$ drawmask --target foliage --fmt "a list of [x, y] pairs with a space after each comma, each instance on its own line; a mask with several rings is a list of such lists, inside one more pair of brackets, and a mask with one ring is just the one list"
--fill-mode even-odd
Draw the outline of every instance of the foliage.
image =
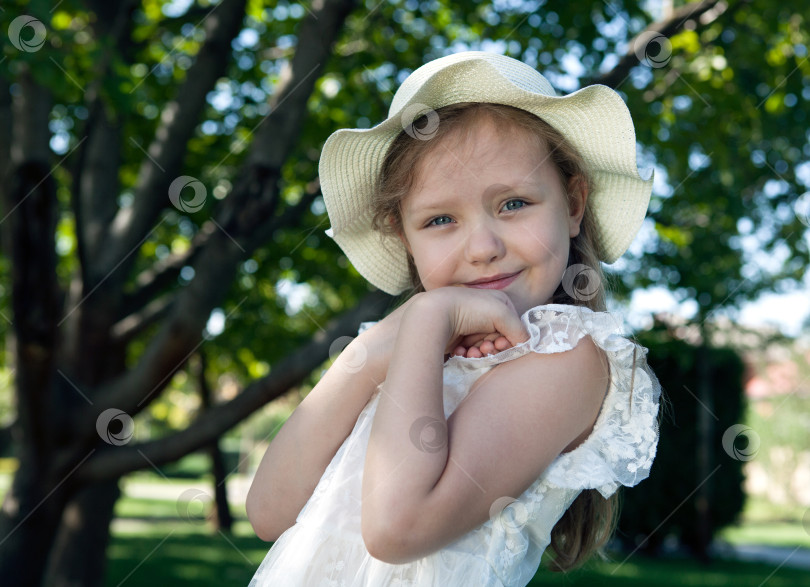
[[[809, 258], [803, 225], [790, 209], [805, 186], [800, 171], [807, 168], [806, 103], [810, 97], [806, 6], [796, 0], [777, 3], [760, 1], [732, 3], [730, 12], [708, 26], [684, 30], [670, 39], [672, 53], [664, 66], [652, 68], [639, 63], [619, 89], [633, 112], [646, 163], [655, 160], [658, 178], [651, 213], [656, 236], [647, 241], [648, 250], [617, 265], [626, 292], [635, 287], [668, 284], [680, 299], [696, 299], [702, 315], [774, 287], [787, 288], [802, 277]], [[461, 48], [503, 51], [538, 67], [564, 91], [573, 90], [614, 66], [618, 55], [635, 49], [628, 40], [650, 22], [651, 16], [636, 2], [595, 3], [586, 10], [576, 4], [449, 3], [407, 1], [372, 3], [354, 12], [309, 103], [309, 115], [296, 148], [283, 170], [283, 198], [288, 204], [297, 201], [316, 177], [320, 145], [333, 130], [347, 126], [369, 126], [383, 119], [396, 84], [421, 62]], [[318, 200], [298, 228], [280, 231], [243, 264], [222, 311], [227, 328], [208, 342], [214, 374], [235, 373], [243, 384], [268, 368], [291, 346], [304, 342], [323, 320], [351, 306], [367, 287], [334, 244], [321, 233], [327, 226], [323, 205]], [[186, 246], [220, 199], [226, 198], [250, 140], [268, 112], [267, 102], [283, 66], [295, 53], [297, 24], [307, 15], [306, 6], [282, 1], [273, 7], [251, 1], [242, 32], [235, 41], [227, 74], [210, 94], [194, 138], [187, 144], [183, 172], [200, 179], [212, 194], [201, 211], [188, 215], [168, 210], [163, 223], [141, 247], [134, 274]], [[215, 5], [203, 0], [184, 10], [179, 3], [149, 0], [134, 10], [133, 45], [112, 54], [113, 71], [98, 88], [108, 109], [125, 128], [118, 199], [125, 207], [161, 112], [188, 69], [203, 39], [200, 21]], [[111, 40], [93, 26], [95, 15], [77, 0], [66, 0], [49, 13], [44, 3], [9, 2], [0, 18], [5, 29], [16, 14], [32, 13], [48, 25], [48, 41], [38, 53], [19, 53], [4, 36], [3, 52], [12, 75], [24, 63], [36, 64], [37, 80], [54, 93], [51, 145], [59, 156], [72, 152], [82, 138], [88, 113], [84, 101]], [[59, 272], [65, 287], [76, 266], [75, 238], [69, 212], [70, 158], [58, 171], [65, 214], [59, 226]], [[312, 288], [303, 312], [290, 316], [279, 284], [286, 279]], [[0, 287], [0, 308], [8, 315], [8, 291]], [[129, 351], [132, 365], [144, 347], [136, 342]], [[194, 271], [183, 271], [177, 288], [192, 280]], [[0, 258], [0, 273], [7, 277], [7, 263]]]
[[[674, 535], [686, 546], [695, 547], [697, 539], [696, 488], [710, 482], [709, 501], [711, 534], [736, 520], [744, 505], [743, 477], [746, 443], [745, 436], [734, 437], [732, 449], [723, 436], [730, 427], [741, 422], [744, 409], [743, 379], [744, 365], [739, 355], [733, 349], [698, 347], [676, 338], [660, 325], [653, 329], [639, 334], [637, 338], [641, 344], [649, 349], [648, 362], [663, 386], [663, 396], [658, 451], [649, 477], [637, 489], [627, 490], [624, 497], [618, 535], [626, 543], [649, 552], [656, 552], [668, 535]], [[699, 448], [696, 424], [700, 410], [707, 410], [716, 419], [710, 444], [712, 474], [704, 479], [695, 463]], [[699, 384], [698, 365], [701, 357], [709, 363], [709, 383], [714, 401], [712, 407], [702, 405], [696, 395]]]
[[632, 263], [631, 283], [637, 287], [666, 282], [680, 300], [691, 299], [697, 303], [696, 321], [701, 322], [718, 307], [734, 307], [766, 290], [787, 291], [804, 280], [808, 263], [807, 212], [799, 200], [810, 184], [807, 103], [810, 99], [810, 61], [806, 58], [810, 39], [807, 4], [796, 2], [730, 2], [728, 13], [700, 30], [685, 30], [671, 38], [671, 58], [657, 71], [637, 70], [623, 89], [630, 108], [638, 120], [637, 137], [656, 161], [656, 170], [669, 184], [656, 190], [650, 210], [658, 237], [639, 263]]

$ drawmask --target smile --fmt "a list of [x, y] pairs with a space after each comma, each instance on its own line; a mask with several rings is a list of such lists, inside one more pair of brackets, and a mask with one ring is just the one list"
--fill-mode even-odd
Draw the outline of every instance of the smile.
[[468, 287], [490, 289], [502, 289], [510, 284], [519, 276], [522, 271], [520, 271], [514, 274], [509, 275], [490, 281], [479, 283], [470, 283], [464, 285]]

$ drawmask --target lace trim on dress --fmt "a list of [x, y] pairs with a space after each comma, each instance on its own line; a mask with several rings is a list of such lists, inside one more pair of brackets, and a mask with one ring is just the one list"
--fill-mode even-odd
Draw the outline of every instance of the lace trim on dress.
[[595, 312], [585, 307], [561, 305], [548, 305], [532, 309], [525, 316], [532, 335], [529, 345], [534, 352], [561, 352], [572, 349], [585, 336], [589, 336], [605, 353], [610, 364], [611, 384], [591, 434], [571, 452], [560, 454], [545, 471], [543, 477], [547, 482], [559, 487], [574, 489], [597, 489], [605, 497], [609, 497], [620, 485], [635, 486], [648, 476], [657, 449], [658, 435], [657, 419], [661, 386], [646, 362], [647, 349], [621, 335], [621, 324], [618, 318], [606, 312]]

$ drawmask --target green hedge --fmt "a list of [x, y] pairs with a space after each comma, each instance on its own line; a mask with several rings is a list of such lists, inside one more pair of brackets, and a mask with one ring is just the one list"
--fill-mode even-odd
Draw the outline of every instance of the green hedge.
[[[709, 406], [713, 431], [711, 438], [709, 472], [720, 466], [709, 480], [709, 525], [712, 536], [721, 528], [735, 521], [744, 506], [742, 461], [729, 456], [722, 444], [723, 433], [733, 425], [742, 423], [744, 410], [744, 364], [738, 353], [732, 349], [697, 347], [675, 338], [663, 327], [657, 327], [637, 335], [637, 340], [649, 349], [648, 362], [660, 381], [663, 391], [658, 451], [649, 478], [634, 488], [625, 490], [617, 537], [626, 546], [654, 555], [668, 535], [675, 536], [682, 545], [702, 555], [696, 501], [701, 493], [695, 489], [705, 480], [698, 468], [698, 411], [705, 409], [695, 396], [699, 396], [699, 358], [704, 357], [713, 401]], [[744, 451], [748, 441], [746, 435], [739, 435], [733, 443], [737, 450]]]

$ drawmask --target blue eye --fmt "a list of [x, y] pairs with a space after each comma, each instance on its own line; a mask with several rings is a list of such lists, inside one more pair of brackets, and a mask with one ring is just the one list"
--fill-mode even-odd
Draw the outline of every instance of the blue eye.
[[508, 207], [510, 203], [511, 204], [514, 203], [518, 203], [523, 204], [517, 208], [508, 208], [511, 210], [519, 209], [523, 207], [525, 207], [526, 202], [522, 200], [517, 199], [511, 200], [510, 200], [504, 205]]
[[436, 223], [436, 221], [443, 219], [449, 219], [449, 217], [447, 216], [439, 216], [429, 221], [428, 225], [431, 226], [437, 226], [447, 224], [445, 223]]

